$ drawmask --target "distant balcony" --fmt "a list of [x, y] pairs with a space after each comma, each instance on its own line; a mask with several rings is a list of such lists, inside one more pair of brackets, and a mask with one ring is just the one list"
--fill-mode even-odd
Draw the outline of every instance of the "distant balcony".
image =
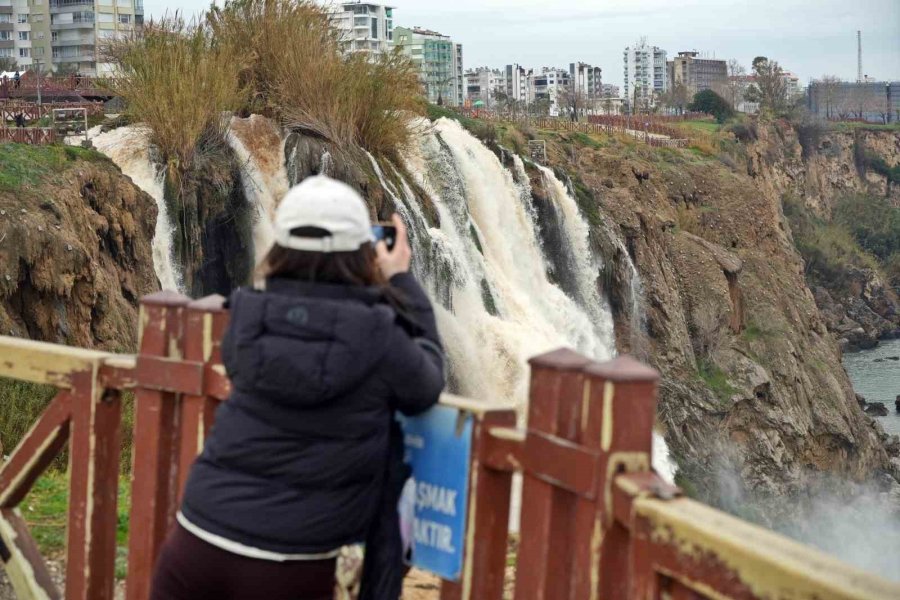
[[81, 9], [93, 9], [95, 3], [91, 0], [50, 0], [50, 14], [56, 14]]
[[79, 29], [93, 29], [95, 21], [91, 20], [89, 21], [84, 20], [80, 21], [67, 23], [51, 23], [51, 30], [56, 31]]

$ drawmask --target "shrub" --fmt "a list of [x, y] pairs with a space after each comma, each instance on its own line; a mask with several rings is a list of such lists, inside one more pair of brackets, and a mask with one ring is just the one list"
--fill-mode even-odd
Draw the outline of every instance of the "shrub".
[[834, 213], [834, 221], [848, 230], [863, 249], [884, 261], [900, 251], [900, 208], [894, 207], [888, 199], [860, 194], [845, 196], [837, 202]]
[[119, 41], [114, 41], [105, 49], [108, 56], [118, 67], [118, 73], [105, 84], [125, 100], [127, 117], [147, 125], [151, 142], [158, 148], [164, 162], [182, 173], [193, 167], [199, 151], [212, 151], [224, 145], [223, 134], [228, 122], [222, 118], [222, 112], [235, 110], [244, 103], [245, 91], [235, 74], [238, 57], [230, 47], [215, 43], [209, 28], [199, 21], [188, 22], [178, 14], [145, 24], [141, 32]]
[[727, 131], [730, 131], [741, 143], [748, 143], [755, 142], [758, 138], [758, 134], [755, 123], [736, 122], [727, 127]]
[[878, 260], [862, 248], [852, 234], [839, 222], [828, 223], [811, 212], [801, 200], [792, 196], [788, 196], [783, 199], [784, 212], [789, 220], [796, 247], [805, 260], [807, 275], [814, 281], [827, 287], [840, 289], [845, 285], [847, 272], [850, 267], [858, 267], [879, 270]]
[[729, 103], [723, 98], [711, 90], [704, 90], [695, 94], [692, 102], [688, 107], [689, 110], [711, 114], [715, 117], [718, 123], [723, 123], [733, 116], [734, 112]]

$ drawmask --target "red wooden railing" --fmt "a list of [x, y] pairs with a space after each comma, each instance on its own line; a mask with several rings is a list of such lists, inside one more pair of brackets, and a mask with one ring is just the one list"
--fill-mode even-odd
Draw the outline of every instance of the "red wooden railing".
[[0, 142], [8, 142], [37, 145], [50, 144], [56, 143], [57, 139], [56, 131], [52, 128], [40, 128], [34, 127], [22, 128], [0, 127]]
[[[441, 402], [475, 417], [462, 580], [442, 583], [441, 600], [499, 600], [503, 594], [513, 473], [524, 475], [515, 600], [547, 600], [699, 598], [900, 599], [900, 586], [848, 566], [807, 547], [680, 496], [680, 491], [653, 474], [650, 461], [658, 375], [629, 357], [598, 364], [566, 349], [533, 358], [527, 429], [516, 429], [516, 413], [507, 405], [447, 397]], [[134, 390], [135, 413], [126, 599], [146, 600], [154, 562], [174, 515], [187, 472], [210, 428], [217, 403], [227, 398], [230, 386], [221, 363], [220, 343], [229, 318], [218, 296], [195, 301], [163, 291], [141, 300], [139, 355], [125, 356], [0, 336], [0, 376], [53, 385], [60, 391], [0, 469], [0, 556], [19, 598], [61, 598], [17, 506], [68, 441], [70, 492], [67, 536], [65, 597], [69, 600], [113, 599], [118, 481], [122, 435], [122, 390]]]

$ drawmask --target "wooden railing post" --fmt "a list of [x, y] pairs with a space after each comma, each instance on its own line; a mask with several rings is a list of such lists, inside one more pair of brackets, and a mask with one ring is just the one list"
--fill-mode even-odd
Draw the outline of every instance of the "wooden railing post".
[[[184, 360], [204, 363], [204, 371], [214, 368], [212, 365], [221, 364], [221, 343], [228, 320], [228, 313], [223, 307], [225, 298], [217, 295], [190, 302], [184, 311]], [[200, 452], [210, 429], [218, 402], [209, 396], [205, 395], [185, 395], [182, 399], [180, 410], [181, 436], [179, 442], [178, 495], [179, 500], [183, 493], [190, 467]], [[207, 382], [210, 377], [203, 377]]]
[[609, 600], [624, 600], [629, 597], [629, 585], [631, 569], [631, 550], [629, 532], [613, 515], [613, 481], [618, 474], [647, 472], [651, 471], [652, 433], [655, 417], [659, 376], [656, 371], [629, 357], [620, 357], [605, 363], [591, 365], [585, 369], [588, 385], [585, 396], [590, 410], [601, 410], [599, 445], [600, 455], [598, 478], [598, 493], [592, 542], [588, 553], [580, 553], [572, 567], [575, 573], [588, 573], [589, 582], [579, 577], [578, 584], [582, 595], [572, 597]]
[[70, 489], [67, 536], [67, 572], [65, 597], [70, 600], [112, 600], [114, 594], [117, 522], [118, 481], [121, 445], [121, 396], [118, 390], [104, 390], [98, 384], [98, 364], [93, 371], [76, 375], [73, 380], [69, 467]]
[[493, 428], [510, 428], [515, 426], [516, 416], [514, 410], [496, 410], [477, 415], [473, 428], [473, 441], [468, 503], [468, 519], [465, 536], [465, 553], [461, 582], [442, 581], [441, 600], [498, 600], [502, 598], [506, 563], [512, 477], [512, 470], [503, 471], [489, 467], [487, 459], [492, 446], [490, 433]]
[[532, 370], [527, 433], [524, 450], [525, 472], [522, 499], [521, 525], [515, 594], [516, 600], [556, 600], [568, 598], [570, 582], [568, 575], [573, 558], [572, 525], [577, 499], [575, 494], [556, 485], [546, 477], [539, 476], [530, 471], [540, 466], [545, 470], [554, 467], [555, 457], [548, 452], [553, 448], [544, 442], [548, 437], [576, 442], [580, 441], [584, 383], [583, 368], [589, 363], [588, 359], [570, 350], [562, 349], [530, 359]]
[[143, 298], [141, 303], [140, 322], [140, 350], [136, 367], [135, 420], [132, 475], [132, 507], [131, 511], [126, 592], [126, 600], [147, 600], [154, 563], [174, 516], [177, 488], [177, 459], [178, 417], [176, 394], [162, 391], [151, 383], [167, 377], [173, 377], [172, 371], [157, 359], [167, 357], [177, 359], [181, 357], [182, 309], [190, 300], [179, 294], [164, 291]]

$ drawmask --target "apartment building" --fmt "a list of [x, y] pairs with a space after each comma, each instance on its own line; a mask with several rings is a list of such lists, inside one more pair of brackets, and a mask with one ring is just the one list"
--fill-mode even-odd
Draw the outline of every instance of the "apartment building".
[[505, 77], [506, 95], [509, 100], [524, 103], [528, 102], [529, 94], [529, 79], [534, 71], [527, 69], [518, 64], [505, 65]]
[[584, 97], [590, 99], [598, 98], [602, 96], [602, 69], [583, 62], [578, 62], [569, 64], [569, 73], [575, 90]]
[[115, 37], [127, 34], [143, 24], [143, 0], [0, 0], [0, 57], [15, 58], [20, 68], [27, 69], [39, 63], [41, 71], [75, 72], [87, 75], [101, 75], [111, 71], [112, 66], [103, 60], [102, 45]]
[[642, 38], [635, 45], [626, 47], [623, 53], [624, 71], [624, 93], [625, 105], [631, 110], [645, 110], [655, 106], [656, 99], [668, 90], [667, 55], [665, 50], [655, 46], [648, 45], [646, 38]]
[[561, 103], [562, 95], [571, 88], [572, 78], [569, 72], [564, 69], [544, 67], [538, 72], [532, 74], [529, 79], [528, 89], [529, 93], [528, 102], [530, 104], [543, 100], [549, 102], [549, 115], [558, 116], [562, 111]]
[[330, 18], [333, 26], [339, 31], [343, 49], [348, 52], [361, 52], [377, 56], [390, 51], [393, 39], [393, 13], [394, 7], [371, 3], [357, 2], [343, 2], [333, 6]]
[[667, 62], [667, 72], [669, 86], [680, 84], [685, 86], [691, 96], [697, 92], [711, 89], [716, 90], [722, 89], [728, 82], [727, 61], [702, 56], [696, 51], [682, 51], [671, 61]]
[[612, 84], [602, 84], [601, 89], [601, 93], [602, 97], [607, 98], [620, 98], [620, 90], [619, 86]]
[[466, 101], [469, 106], [491, 108], [497, 103], [497, 94], [505, 94], [506, 88], [506, 80], [504, 71], [487, 67], [481, 67], [465, 72], [465, 83]]
[[462, 45], [453, 42], [451, 38], [434, 31], [417, 27], [409, 28], [397, 27], [393, 33], [393, 44], [412, 60], [418, 68], [428, 101], [432, 103], [459, 106], [465, 102], [465, 79], [463, 73], [463, 52]]

